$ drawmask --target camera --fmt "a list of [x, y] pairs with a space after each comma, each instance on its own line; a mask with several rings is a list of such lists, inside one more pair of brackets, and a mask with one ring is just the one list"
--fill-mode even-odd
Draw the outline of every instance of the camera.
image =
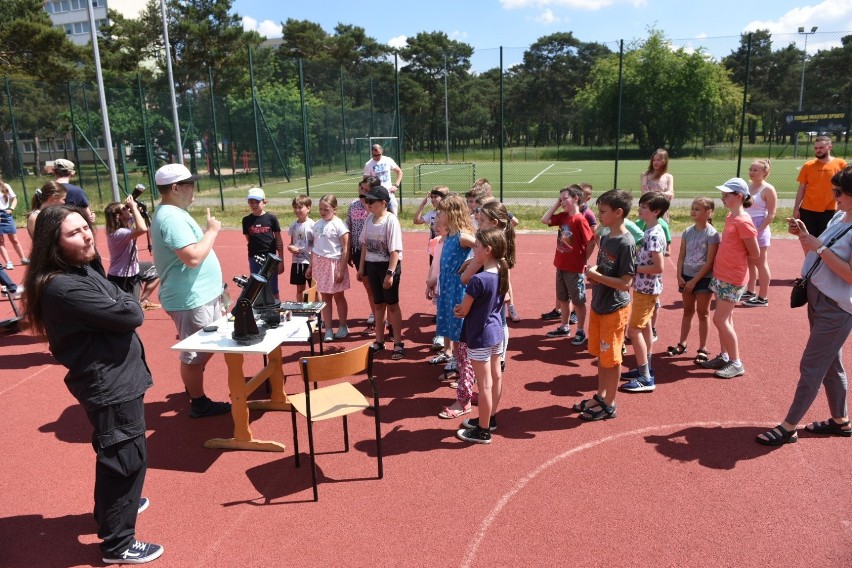
[[142, 217], [150, 228], [151, 222], [150, 217], [148, 213], [146, 204], [142, 201], [139, 200], [139, 198], [146, 189], [143, 184], [137, 184], [131, 194], [131, 196], [136, 203], [140, 213]]

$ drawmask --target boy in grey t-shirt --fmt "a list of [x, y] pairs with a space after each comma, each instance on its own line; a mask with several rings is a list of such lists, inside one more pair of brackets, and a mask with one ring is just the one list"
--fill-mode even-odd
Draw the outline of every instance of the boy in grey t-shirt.
[[611, 190], [602, 194], [597, 200], [599, 211], [598, 219], [600, 224], [610, 229], [609, 235], [602, 237], [596, 265], [587, 268], [585, 273], [588, 282], [593, 285], [588, 337], [588, 351], [598, 357], [598, 390], [592, 399], [584, 400], [574, 405], [574, 409], [581, 412], [581, 419], [592, 421], [610, 419], [616, 417], [615, 397], [619, 379], [622, 360], [621, 349], [630, 312], [630, 290], [636, 269], [635, 242], [624, 223], [632, 204], [632, 196], [624, 190]]

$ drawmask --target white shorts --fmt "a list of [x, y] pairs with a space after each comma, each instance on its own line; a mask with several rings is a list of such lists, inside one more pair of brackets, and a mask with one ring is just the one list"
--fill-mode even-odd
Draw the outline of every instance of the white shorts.
[[[176, 325], [179, 339], [182, 340], [192, 335], [208, 325], [222, 317], [221, 297], [217, 296], [214, 300], [193, 309], [171, 312], [167, 312]], [[212, 357], [212, 353], [187, 352], [179, 353], [180, 361], [188, 365], [204, 365]]]

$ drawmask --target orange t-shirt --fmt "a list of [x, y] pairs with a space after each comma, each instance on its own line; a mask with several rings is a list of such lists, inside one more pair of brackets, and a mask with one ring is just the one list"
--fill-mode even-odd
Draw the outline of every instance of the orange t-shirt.
[[797, 181], [806, 185], [800, 208], [810, 211], [817, 212], [835, 211], [837, 207], [832, 190], [831, 178], [848, 164], [842, 159], [834, 157], [829, 163], [823, 163], [816, 159], [806, 162], [801, 169]]
[[756, 237], [757, 231], [750, 217], [747, 213], [734, 217], [729, 213], [726, 219], [721, 238], [721, 242], [714, 261], [713, 270], [713, 277], [720, 281], [739, 286], [747, 285], [748, 279], [748, 263], [747, 250], [744, 244], [743, 239]]

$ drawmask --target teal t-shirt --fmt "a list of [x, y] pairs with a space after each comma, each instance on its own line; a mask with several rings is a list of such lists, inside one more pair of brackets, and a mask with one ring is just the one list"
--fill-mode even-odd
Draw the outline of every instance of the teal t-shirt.
[[[668, 223], [661, 216], [658, 220], [658, 225], [662, 228], [665, 238], [667, 244], [671, 243], [671, 238], [670, 229]], [[642, 240], [644, 236], [644, 232], [647, 227], [643, 220], [640, 219], [636, 221], [635, 225], [643, 232], [643, 236], [636, 240], [638, 246], [642, 246]]]
[[153, 220], [151, 234], [154, 262], [161, 281], [159, 292], [160, 303], [166, 311], [179, 311], [193, 309], [210, 302], [222, 293], [222, 270], [216, 254], [212, 250], [200, 265], [194, 268], [187, 267], [177, 255], [175, 251], [200, 241], [204, 234], [199, 225], [184, 209], [170, 205], [160, 205], [156, 210]]

